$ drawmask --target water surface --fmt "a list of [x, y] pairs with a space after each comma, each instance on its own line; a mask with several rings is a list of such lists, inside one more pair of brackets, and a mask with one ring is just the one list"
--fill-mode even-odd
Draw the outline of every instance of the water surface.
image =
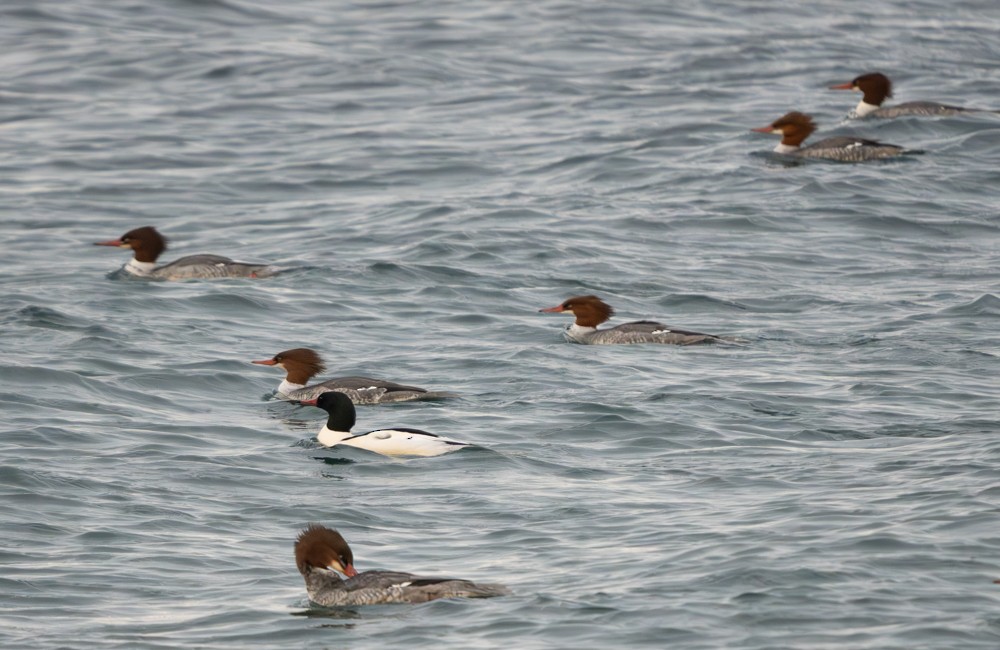
[[[7, 648], [337, 647], [486, 648], [996, 648], [1000, 642], [997, 435], [1000, 302], [1000, 119], [995, 115], [850, 123], [843, 119], [858, 97], [825, 89], [876, 68], [896, 81], [896, 98], [1000, 108], [1000, 11], [994, 3], [816, 2], [803, 7], [702, 1], [675, 8], [640, 2], [346, 2], [11, 0], [0, 8], [4, 76], [0, 90], [0, 232], [6, 271], [0, 278], [0, 495], [3, 528], [0, 644]], [[280, 373], [248, 362], [298, 345], [319, 349], [336, 375], [366, 374], [463, 394], [459, 401], [360, 408], [358, 430], [393, 425], [417, 427], [482, 445], [447, 457], [401, 461], [317, 447], [321, 411], [266, 401]], [[309, 608], [290, 550], [297, 530], [312, 520], [339, 528], [354, 546], [357, 564], [507, 583], [512, 598], [327, 612]], [[173, 240], [165, 259], [206, 251], [298, 269], [268, 280], [160, 283], [120, 278], [125, 252], [89, 245], [149, 223]], [[742, 337], [746, 345], [706, 347], [586, 347], [561, 340], [566, 317], [536, 312], [579, 293], [597, 293], [626, 319], [656, 318], [680, 327]], [[769, 154], [774, 138], [748, 132], [795, 108], [813, 114], [824, 135], [850, 132], [926, 151], [911, 160], [863, 165], [785, 164]]]

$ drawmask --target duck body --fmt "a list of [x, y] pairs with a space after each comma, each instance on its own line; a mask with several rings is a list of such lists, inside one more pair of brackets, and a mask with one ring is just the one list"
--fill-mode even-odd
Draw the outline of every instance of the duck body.
[[718, 336], [674, 328], [655, 321], [635, 321], [608, 328], [598, 329], [599, 325], [614, 315], [614, 309], [597, 297], [591, 295], [571, 297], [557, 306], [539, 310], [544, 313], [554, 313], [571, 312], [575, 317], [574, 323], [567, 327], [564, 333], [566, 339], [574, 343], [603, 345], [614, 344], [641, 344], [648, 343], [678, 345], [688, 345], [719, 342], [725, 340]]
[[811, 117], [802, 113], [793, 111], [783, 116], [768, 126], [751, 129], [755, 132], [776, 134], [782, 136], [780, 143], [775, 147], [774, 152], [798, 158], [831, 160], [842, 162], [859, 162], [897, 157], [908, 152], [900, 146], [852, 136], [837, 136], [826, 138], [808, 146], [802, 147], [802, 142], [817, 129]]
[[332, 571], [315, 571], [305, 580], [310, 601], [318, 605], [326, 607], [386, 604], [416, 604], [444, 598], [486, 598], [506, 595], [510, 592], [499, 585], [486, 584], [481, 585], [466, 580], [447, 578], [429, 578], [403, 572], [372, 570], [359, 573], [354, 577], [345, 580]]
[[313, 400], [325, 392], [334, 391], [345, 393], [355, 405], [367, 405], [420, 400], [437, 400], [458, 397], [454, 392], [432, 391], [422, 388], [374, 378], [359, 376], [340, 377], [309, 385], [311, 378], [327, 369], [320, 355], [310, 348], [295, 348], [278, 353], [271, 359], [251, 361], [255, 364], [281, 367], [286, 371], [286, 378], [280, 383], [276, 393], [277, 398], [295, 401]]
[[132, 275], [172, 281], [192, 279], [251, 278], [263, 278], [274, 274], [277, 270], [269, 265], [245, 263], [235, 261], [227, 257], [208, 254], [200, 254], [183, 257], [164, 265], [156, 267], [145, 273], [135, 273], [134, 259], [123, 268]]
[[927, 101], [912, 101], [885, 107], [881, 107], [863, 112], [855, 108], [855, 117], [890, 118], [909, 116], [951, 116], [975, 112], [974, 110]]
[[325, 426], [317, 436], [317, 440], [326, 447], [341, 445], [362, 449], [387, 456], [405, 456], [428, 457], [446, 454], [472, 445], [443, 437], [419, 429], [403, 428], [379, 429], [360, 434], [353, 434]]
[[576, 343], [600, 345], [655, 343], [677, 345], [690, 345], [702, 343], [713, 343], [722, 340], [717, 336], [673, 328], [655, 321], [635, 321], [613, 327], [601, 329], [579, 326], [574, 323], [567, 327], [564, 333], [566, 339]]
[[810, 158], [832, 160], [843, 162], [861, 162], [900, 156], [905, 152], [905, 148], [895, 145], [887, 144], [872, 140], [849, 136], [836, 136], [827, 138], [808, 146], [789, 151], [775, 151], [802, 158]]
[[421, 388], [403, 385], [388, 381], [373, 378], [352, 376], [335, 378], [324, 382], [307, 386], [284, 381], [279, 386], [275, 395], [281, 398], [296, 401], [315, 399], [324, 392], [335, 391], [347, 395], [355, 405], [372, 405], [408, 401], [443, 399], [456, 396], [450, 393], [429, 391]]
[[328, 412], [328, 420], [317, 436], [317, 440], [326, 447], [332, 447], [338, 445], [349, 446], [387, 456], [406, 456], [429, 457], [453, 452], [473, 445], [433, 434], [422, 430], [402, 427], [379, 429], [360, 434], [352, 434], [351, 430], [356, 422], [356, 412], [353, 403], [348, 395], [337, 391], [329, 391], [321, 394], [318, 398], [300, 401], [301, 405], [318, 407]]
[[848, 116], [856, 118], [891, 118], [909, 116], [951, 116], [984, 111], [928, 101], [914, 101], [883, 107], [885, 100], [892, 97], [892, 83], [886, 75], [875, 72], [861, 75], [847, 83], [830, 86], [833, 90], [849, 90], [863, 93], [863, 97]]
[[[484, 598], [509, 595], [510, 591], [505, 586], [494, 584], [479, 584], [466, 580], [450, 578], [426, 577], [403, 572], [373, 570], [358, 573], [353, 565], [353, 554], [348, 544], [337, 531], [313, 523], [300, 533], [295, 544], [296, 563], [305, 583], [310, 601], [322, 607], [355, 606], [386, 604], [415, 604], [443, 598]], [[347, 576], [346, 580], [338, 574]]]
[[157, 265], [157, 259], [167, 247], [167, 241], [154, 227], [146, 226], [129, 231], [118, 239], [95, 243], [95, 245], [130, 249], [134, 251], [134, 256], [123, 268], [124, 272], [137, 277], [174, 281], [193, 279], [245, 278], [261, 278], [273, 275], [280, 270], [270, 265], [238, 262], [224, 256], [205, 254], [186, 256], [164, 265]]

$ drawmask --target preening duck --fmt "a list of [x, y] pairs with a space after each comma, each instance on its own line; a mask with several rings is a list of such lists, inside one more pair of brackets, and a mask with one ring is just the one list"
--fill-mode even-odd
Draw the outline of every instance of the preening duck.
[[[443, 598], [485, 598], [508, 595], [512, 593], [505, 587], [497, 584], [479, 584], [466, 580], [450, 578], [427, 577], [401, 572], [374, 570], [359, 572], [354, 568], [353, 554], [348, 544], [338, 531], [316, 524], [312, 524], [300, 532], [294, 546], [297, 567], [305, 582], [309, 599], [317, 605], [327, 607], [406, 603], [415, 604]], [[346, 581], [339, 574], [346, 576]]]

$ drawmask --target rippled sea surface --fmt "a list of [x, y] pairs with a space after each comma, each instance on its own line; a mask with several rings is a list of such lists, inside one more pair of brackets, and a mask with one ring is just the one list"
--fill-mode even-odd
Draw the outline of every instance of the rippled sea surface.
[[[7, 0], [0, 5], [0, 349], [0, 647], [113, 648], [990, 648], [1000, 648], [1000, 362], [1000, 115], [848, 122], [857, 94], [826, 89], [877, 69], [896, 81], [896, 98], [1000, 109], [1000, 9], [995, 2], [619, 2], [139, 0]], [[432, 459], [396, 460], [317, 446], [322, 411], [268, 400], [281, 372], [248, 363], [300, 345], [314, 347], [330, 362], [328, 376], [364, 374], [461, 393], [461, 400], [359, 408], [357, 431], [394, 425], [423, 428], [483, 447]], [[313, 521], [339, 528], [353, 545], [357, 565], [506, 583], [516, 594], [506, 598], [332, 611], [310, 608], [290, 551], [297, 530]], [[271, 279], [165, 283], [120, 278], [126, 252], [90, 245], [151, 224], [172, 239], [165, 260], [202, 251], [296, 268]], [[614, 322], [644, 318], [745, 339], [743, 346], [574, 346], [560, 337], [567, 317], [536, 312], [582, 292], [598, 294], [619, 310]], [[748, 132], [794, 108], [813, 114], [823, 134], [855, 133], [925, 151], [898, 163], [789, 165], [769, 153], [776, 138]]]

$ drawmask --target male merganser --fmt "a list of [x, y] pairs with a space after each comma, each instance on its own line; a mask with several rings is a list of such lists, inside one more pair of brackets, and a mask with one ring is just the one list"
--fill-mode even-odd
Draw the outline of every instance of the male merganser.
[[811, 117], [800, 112], [790, 112], [768, 126], [752, 129], [752, 131], [782, 135], [782, 141], [775, 147], [774, 152], [798, 157], [824, 159], [846, 162], [856, 162], [893, 157], [904, 154], [906, 150], [898, 146], [852, 136], [838, 136], [827, 138], [801, 149], [800, 144], [817, 129]]
[[[421, 603], [443, 598], [485, 598], [507, 595], [511, 593], [506, 587], [496, 584], [478, 584], [462, 579], [425, 577], [403, 572], [372, 570], [359, 573], [353, 566], [353, 554], [345, 539], [335, 530], [316, 524], [311, 524], [298, 535], [294, 548], [297, 567], [305, 582], [310, 601], [322, 607], [354, 606], [401, 603]], [[347, 580], [342, 579], [338, 572], [347, 576]]]
[[186, 256], [162, 266], [156, 266], [156, 260], [167, 247], [166, 239], [153, 227], [147, 226], [128, 231], [120, 239], [94, 243], [100, 246], [109, 246], [132, 249], [135, 255], [124, 267], [125, 272], [136, 276], [170, 280], [230, 278], [235, 277], [259, 278], [272, 275], [279, 270], [269, 265], [238, 262], [226, 257], [208, 254]]
[[913, 101], [882, 108], [881, 106], [886, 99], [892, 97], [892, 84], [888, 77], [881, 73], [875, 72], [859, 76], [847, 83], [830, 86], [833, 90], [851, 90], [863, 93], [863, 97], [849, 116], [859, 117], [891, 118], [903, 116], [930, 116], [953, 115], [980, 111], [928, 101]]
[[403, 385], [393, 382], [365, 377], [339, 377], [320, 383], [307, 386], [309, 380], [326, 369], [323, 359], [314, 350], [307, 348], [295, 348], [278, 353], [271, 359], [250, 361], [254, 364], [280, 367], [286, 371], [286, 377], [278, 387], [276, 394], [279, 398], [291, 400], [306, 400], [315, 398], [324, 392], [335, 391], [347, 394], [354, 404], [367, 405], [394, 402], [420, 400], [433, 400], [457, 397], [458, 394], [440, 391], [429, 391], [419, 387]]
[[598, 325], [606, 321], [615, 313], [614, 309], [595, 295], [571, 297], [555, 307], [540, 309], [540, 312], [549, 313], [572, 312], [576, 321], [565, 330], [565, 337], [571, 341], [584, 344], [622, 344], [653, 343], [683, 345], [720, 342], [726, 340], [718, 336], [676, 329], [655, 321], [636, 321], [601, 330], [597, 329]]
[[329, 391], [321, 394], [318, 398], [299, 401], [301, 405], [318, 407], [328, 412], [328, 420], [317, 437], [320, 444], [331, 447], [339, 444], [367, 450], [386, 456], [435, 456], [459, 450], [473, 445], [439, 436], [422, 430], [406, 428], [379, 429], [360, 434], [351, 434], [351, 429], [356, 421], [356, 413], [354, 405], [349, 397], [343, 393], [335, 391]]

